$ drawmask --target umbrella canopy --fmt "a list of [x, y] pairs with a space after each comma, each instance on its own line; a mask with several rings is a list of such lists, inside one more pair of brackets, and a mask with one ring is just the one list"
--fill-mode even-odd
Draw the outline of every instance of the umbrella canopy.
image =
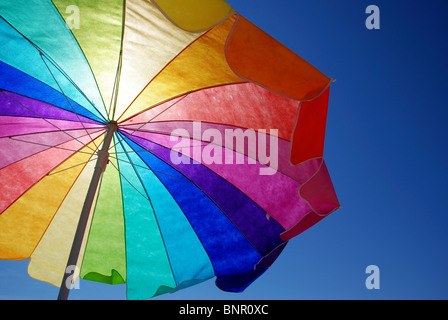
[[126, 283], [128, 299], [143, 299], [184, 288], [214, 277], [220, 290], [241, 292], [272, 265], [288, 241], [340, 207], [323, 158], [325, 131], [331, 79], [237, 13], [224, 0], [120, 0], [98, 1], [76, 0], [5, 0], [0, 5], [0, 213], [0, 258], [18, 260], [30, 258], [28, 273], [34, 278], [63, 287], [70, 269], [84, 279], [113, 284]]

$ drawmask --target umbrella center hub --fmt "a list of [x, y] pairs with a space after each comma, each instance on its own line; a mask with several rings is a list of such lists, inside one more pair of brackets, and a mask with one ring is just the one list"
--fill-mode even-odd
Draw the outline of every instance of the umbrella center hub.
[[118, 125], [116, 121], [109, 121], [106, 126], [107, 131], [112, 131], [112, 133], [116, 131], [117, 131], [118, 127]]
[[113, 135], [114, 132], [118, 130], [118, 126], [116, 121], [111, 121], [107, 123], [106, 127], [107, 131], [106, 132], [106, 136], [104, 140], [102, 149], [97, 151], [98, 158], [97, 161], [96, 168], [100, 169], [102, 173], [105, 169], [109, 161], [109, 150]]

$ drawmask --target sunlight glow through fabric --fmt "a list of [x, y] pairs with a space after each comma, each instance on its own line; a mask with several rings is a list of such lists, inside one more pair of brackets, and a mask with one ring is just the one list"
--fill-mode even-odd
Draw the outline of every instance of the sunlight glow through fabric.
[[[108, 163], [101, 176], [78, 260], [80, 278], [110, 284], [126, 283], [128, 299], [144, 299], [185, 288], [214, 277], [219, 288], [226, 291], [241, 292], [270, 267], [290, 240], [340, 207], [323, 156], [328, 102], [331, 79], [237, 13], [223, 0], [120, 0], [97, 1], [75, 0], [1, 0], [0, 12], [0, 259], [20, 260], [30, 258], [28, 271], [31, 277], [60, 286], [86, 195], [109, 123], [119, 124], [108, 151]], [[247, 129], [257, 131], [254, 142], [258, 147], [276, 135], [278, 159], [274, 174], [261, 175], [259, 169], [270, 165], [246, 148], [231, 148], [216, 136]], [[174, 150], [173, 130], [188, 133], [184, 138], [187, 146]], [[75, 5], [79, 10], [79, 28], [66, 27], [73, 12], [66, 8]], [[240, 156], [244, 163], [211, 161], [217, 154], [234, 159]], [[205, 139], [207, 131], [215, 134], [215, 141]], [[179, 161], [173, 164], [173, 152]], [[194, 133], [198, 123], [201, 129]]]

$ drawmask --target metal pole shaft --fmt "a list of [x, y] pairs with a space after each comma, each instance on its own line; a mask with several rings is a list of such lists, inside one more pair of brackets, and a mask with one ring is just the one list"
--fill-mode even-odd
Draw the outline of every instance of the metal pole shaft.
[[105, 138], [103, 142], [102, 148], [98, 153], [98, 158], [95, 167], [94, 172], [86, 197], [80, 217], [73, 243], [62, 282], [59, 291], [58, 300], [67, 300], [69, 294], [71, 283], [67, 283], [72, 273], [66, 271], [72, 266], [76, 266], [88, 221], [91, 210], [101, 177], [108, 163], [109, 155], [108, 151], [110, 147], [114, 132], [117, 130], [117, 122], [109, 122], [107, 125], [107, 130]]

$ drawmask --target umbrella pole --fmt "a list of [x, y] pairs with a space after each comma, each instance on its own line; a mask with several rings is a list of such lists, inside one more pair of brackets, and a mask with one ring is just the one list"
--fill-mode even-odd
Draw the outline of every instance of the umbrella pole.
[[61, 283], [58, 300], [67, 300], [69, 294], [71, 283], [68, 283], [72, 275], [71, 272], [67, 272], [71, 266], [76, 266], [78, 259], [86, 228], [93, 203], [102, 174], [105, 169], [109, 159], [109, 155], [108, 151], [110, 147], [114, 132], [117, 130], [117, 122], [112, 121], [107, 124], [107, 130], [102, 149], [98, 153], [98, 158], [95, 167], [94, 172], [86, 197], [80, 217], [79, 221], [72, 246], [63, 279]]

